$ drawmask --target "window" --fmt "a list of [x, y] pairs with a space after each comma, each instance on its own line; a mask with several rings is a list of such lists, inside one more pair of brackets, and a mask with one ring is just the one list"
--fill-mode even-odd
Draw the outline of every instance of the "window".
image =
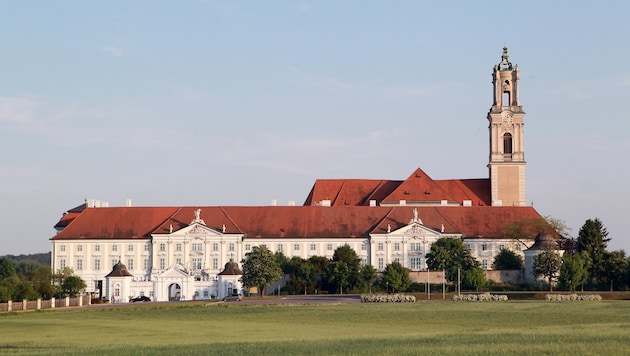
[[166, 244], [164, 243], [160, 243], [159, 246], [159, 250], [161, 251], [165, 251], [166, 249]]
[[177, 243], [176, 246], [176, 251], [182, 251], [182, 245], [181, 243]]
[[516, 250], [519, 251], [521, 250], [521, 245], [517, 243], [515, 247]]
[[482, 251], [487, 251], [488, 249], [488, 245], [487, 243], [483, 243], [482, 246]]
[[512, 154], [512, 135], [509, 133], [505, 133], [503, 137], [504, 149], [504, 154]]
[[176, 260], [176, 264], [182, 265], [182, 261], [181, 257], [177, 257]]
[[218, 251], [219, 249], [219, 244], [216, 242], [214, 242], [212, 246], [213, 246], [212, 249], [213, 247], [213, 251]]
[[300, 249], [300, 245], [297, 243], [295, 243], [294, 246], [294, 251], [299, 251]]
[[208, 298], [209, 297], [209, 293], [207, 289], [203, 291], [203, 294], [204, 298]]
[[499, 246], [499, 250], [504, 250], [505, 249], [505, 245], [504, 244], [500, 244]]
[[415, 251], [417, 252], [421, 251], [421, 243], [416, 242], [412, 242], [411, 244], [410, 242], [410, 249], [411, 251]]
[[96, 252], [100, 252], [100, 244], [96, 244], [94, 247], [94, 251]]
[[361, 259], [361, 264], [365, 266], [366, 264], [367, 266], [367, 257], [366, 259], [365, 257]]
[[83, 260], [81, 259], [77, 259], [76, 267], [78, 271], [83, 270]]
[[129, 244], [128, 247], [128, 251], [130, 252], [134, 251], [134, 246], [133, 244]]
[[60, 245], [60, 250], [61, 252], [65, 252], [65, 245]]
[[482, 269], [486, 270], [487, 268], [488, 270], [488, 261], [487, 259], [483, 259], [482, 262]]
[[161, 269], [165, 269], [165, 264], [166, 264], [164, 256], [163, 258], [162, 256], [159, 260], [159, 268]]
[[132, 258], [128, 258], [127, 261], [127, 269], [129, 270], [133, 270], [134, 268], [134, 259]]
[[82, 252], [83, 250], [83, 246], [84, 245], [81, 244], [77, 245], [77, 250], [78, 252]]
[[421, 257], [419, 256], [414, 256], [410, 257], [410, 269], [413, 270], [420, 270], [421, 268]]
[[149, 268], [149, 260], [148, 258], [144, 258], [143, 261], [143, 268], [144, 270], [148, 270]]
[[62, 258], [61, 260], [60, 258], [60, 264], [59, 262], [60, 268], [61, 269], [62, 269], [66, 267], [66, 260]]
[[112, 268], [118, 263], [118, 259], [115, 258], [111, 260], [112, 262]]
[[384, 249], [384, 244], [383, 242], [379, 242], [377, 246], [378, 246], [378, 251], [383, 251]]
[[467, 243], [465, 244], [467, 249], [470, 250], [471, 250], [471, 244], [469, 243]]
[[277, 247], [277, 251], [282, 252], [283, 250], [283, 244], [278, 244]]
[[192, 246], [192, 250], [195, 251], [203, 251], [203, 244], [201, 243], [193, 243]]
[[232, 241], [230, 244], [229, 242], [229, 251], [234, 251], [235, 249], [235, 245]]
[[317, 250], [316, 249], [316, 244], [312, 243], [310, 246], [310, 250], [313, 251]]
[[114, 295], [115, 297], [119, 297], [120, 295], [120, 289], [117, 285], [114, 290]]
[[245, 251], [251, 251], [251, 244], [245, 244]]
[[112, 250], [113, 252], [117, 252], [118, 250], [117, 245], [115, 244], [113, 245], [112, 246]]
[[381, 257], [379, 258], [378, 259], [378, 269], [381, 270], [384, 268], [384, 261], [382, 257]]
[[101, 263], [100, 259], [96, 258], [95, 260], [94, 258], [94, 270], [98, 270], [97, 271], [101, 269]]
[[366, 251], [367, 249], [368, 244], [367, 242], [363, 242], [361, 245], [361, 249], [362, 251]]
[[333, 249], [333, 244], [329, 243], [328, 243], [326, 247], [327, 251], [332, 251]]
[[194, 270], [198, 270], [202, 268], [202, 259], [197, 257], [193, 257], [195, 258], [192, 258], [192, 262], [193, 268]]
[[400, 263], [400, 258], [399, 257], [395, 257], [394, 260], [394, 262], [399, 263]]
[[218, 258], [213, 258], [212, 261], [212, 268], [214, 269], [218, 269]]
[[395, 244], [394, 242], [394, 251], [399, 251], [400, 249], [400, 243], [396, 242]]
[[144, 247], [144, 251], [147, 252], [149, 251], [149, 244], [145, 244]]

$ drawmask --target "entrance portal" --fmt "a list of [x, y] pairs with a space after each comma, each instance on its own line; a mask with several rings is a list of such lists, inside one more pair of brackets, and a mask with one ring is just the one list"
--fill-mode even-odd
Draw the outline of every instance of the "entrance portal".
[[172, 283], [168, 288], [168, 297], [169, 301], [179, 301], [181, 298], [181, 286], [176, 283]]

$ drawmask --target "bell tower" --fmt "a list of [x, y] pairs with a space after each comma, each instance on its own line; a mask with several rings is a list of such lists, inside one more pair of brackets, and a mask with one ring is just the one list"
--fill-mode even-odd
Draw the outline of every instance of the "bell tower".
[[493, 77], [494, 97], [492, 106], [487, 116], [489, 123], [489, 133], [490, 153], [488, 165], [491, 185], [491, 201], [493, 206], [526, 206], [525, 189], [525, 168], [526, 164], [524, 154], [524, 114], [519, 99], [519, 73], [518, 66], [512, 64], [509, 60], [508, 49], [504, 46], [500, 64], [494, 66], [492, 77]]

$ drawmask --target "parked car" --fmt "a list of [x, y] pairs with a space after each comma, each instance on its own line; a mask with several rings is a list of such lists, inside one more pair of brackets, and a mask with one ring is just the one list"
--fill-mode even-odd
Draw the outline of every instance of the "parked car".
[[137, 302], [149, 302], [152, 300], [149, 297], [145, 296], [140, 296], [130, 299], [131, 304], [132, 303]]
[[223, 299], [224, 302], [235, 301], [240, 302], [242, 300], [240, 295], [233, 295], [225, 297]]

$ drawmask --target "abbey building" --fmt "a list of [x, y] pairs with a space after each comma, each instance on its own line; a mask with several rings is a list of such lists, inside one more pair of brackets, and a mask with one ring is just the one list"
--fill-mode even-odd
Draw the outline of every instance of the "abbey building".
[[66, 212], [55, 226], [57, 233], [52, 239], [52, 270], [70, 267], [89, 285], [87, 290], [116, 301], [127, 302], [130, 297], [146, 295], [157, 301], [221, 298], [241, 290], [239, 263], [254, 246], [265, 245], [272, 251], [305, 258], [316, 255], [331, 258], [335, 249], [346, 244], [355, 250], [365, 264], [371, 264], [378, 270], [395, 261], [414, 271], [427, 270], [425, 256], [433, 242], [442, 237], [461, 238], [484, 269], [490, 269], [494, 257], [504, 248], [521, 254], [534, 243], [533, 238], [516, 240], [506, 236], [506, 223], [541, 217], [532, 207], [525, 204], [524, 112], [519, 100], [519, 69], [509, 61], [508, 50], [504, 48], [500, 63], [493, 70], [493, 101], [487, 117], [489, 124], [489, 178], [435, 180], [418, 167], [404, 180], [340, 179], [316, 180], [302, 206], [237, 206], [105, 207], [91, 201]]

